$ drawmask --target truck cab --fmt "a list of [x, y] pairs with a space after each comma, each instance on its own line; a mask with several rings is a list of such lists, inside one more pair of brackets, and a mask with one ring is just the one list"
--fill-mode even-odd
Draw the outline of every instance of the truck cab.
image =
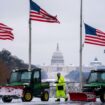
[[9, 80], [8, 84], [7, 84], [0, 86], [0, 95], [2, 98], [3, 102], [11, 102], [13, 98], [21, 98], [22, 100], [23, 101], [28, 102], [32, 100], [34, 96], [35, 97], [40, 97], [42, 101], [48, 101], [49, 99], [49, 83], [47, 82], [42, 82], [42, 70], [39, 68], [34, 68], [36, 69], [31, 69], [33, 70], [29, 71], [26, 69], [13, 70], [11, 74], [11, 76]]
[[96, 70], [91, 70], [91, 71], [88, 78], [86, 82], [86, 84], [84, 84], [83, 89], [84, 92], [94, 92], [95, 93], [97, 97], [99, 97], [102, 102], [105, 102], [105, 69], [100, 69]]

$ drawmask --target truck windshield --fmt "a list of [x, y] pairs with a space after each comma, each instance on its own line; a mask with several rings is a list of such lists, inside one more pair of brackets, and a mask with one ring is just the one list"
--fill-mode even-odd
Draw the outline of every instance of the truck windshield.
[[15, 82], [30, 82], [31, 76], [31, 72], [27, 71], [23, 72], [14, 72], [11, 74], [10, 83]]
[[88, 81], [88, 83], [97, 82], [105, 82], [105, 72], [94, 72], [90, 74]]

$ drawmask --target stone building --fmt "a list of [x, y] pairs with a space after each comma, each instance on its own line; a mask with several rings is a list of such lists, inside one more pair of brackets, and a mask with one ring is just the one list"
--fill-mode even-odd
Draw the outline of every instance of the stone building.
[[77, 67], [75, 67], [71, 65], [65, 65], [64, 60], [63, 54], [60, 50], [58, 42], [57, 44], [56, 51], [52, 54], [51, 61], [51, 65], [43, 65], [42, 68], [46, 71], [47, 71], [49, 79], [50, 78], [56, 78], [56, 74], [59, 72], [64, 75], [64, 76], [72, 70], [73, 70]]

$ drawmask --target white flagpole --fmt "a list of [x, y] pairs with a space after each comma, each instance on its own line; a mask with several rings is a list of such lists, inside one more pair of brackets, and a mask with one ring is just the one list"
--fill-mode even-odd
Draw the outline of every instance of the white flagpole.
[[79, 2], [81, 2], [80, 5], [80, 63], [79, 61], [80, 65], [80, 88], [82, 91], [82, 85], [83, 87], [82, 81], [83, 77], [82, 79], [82, 4], [83, 4], [82, 0]]
[[[31, 68], [31, 42], [32, 44], [31, 37], [31, 22], [30, 15], [29, 16], [29, 65], [28, 69], [30, 72]], [[29, 14], [30, 14], [30, 10], [29, 9]], [[29, 1], [30, 3], [30, 0]]]
[[29, 67], [28, 69], [30, 72], [31, 68], [31, 20], [29, 18]]

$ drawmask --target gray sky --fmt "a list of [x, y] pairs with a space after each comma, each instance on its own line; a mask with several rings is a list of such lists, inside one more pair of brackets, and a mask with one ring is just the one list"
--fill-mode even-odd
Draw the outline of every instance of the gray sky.
[[[32, 21], [32, 64], [50, 64], [50, 61], [53, 53], [56, 49], [56, 44], [59, 43], [60, 49], [63, 54], [65, 62], [66, 65], [71, 64], [78, 65], [79, 63], [79, 33], [80, 27], [79, 29], [80, 17], [80, 0], [32, 0], [38, 4], [45, 10], [52, 15], [57, 15], [58, 18], [61, 23], [62, 24], [52, 23], [45, 23], [34, 21]], [[1, 0], [0, 5], [0, 22], [1, 22], [13, 28], [14, 29], [13, 31], [15, 38], [13, 41], [6, 40], [0, 40], [0, 51], [4, 48], [8, 50], [14, 55], [24, 60], [24, 62], [28, 63], [28, 50], [29, 30], [28, 26], [29, 12], [29, 0]], [[83, 21], [88, 24], [92, 26], [105, 32], [105, 0], [83, 0]], [[96, 56], [104, 65], [105, 63], [105, 56], [104, 51], [105, 47], [97, 46], [95, 45], [85, 44], [83, 50], [83, 64], [89, 64]], [[83, 28], [83, 42], [84, 40], [84, 26]]]

